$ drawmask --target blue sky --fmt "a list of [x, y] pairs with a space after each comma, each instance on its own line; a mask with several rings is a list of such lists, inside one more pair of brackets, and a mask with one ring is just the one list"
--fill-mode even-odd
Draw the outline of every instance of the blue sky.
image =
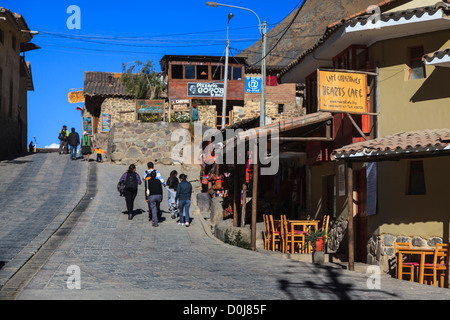
[[[26, 53], [26, 60], [31, 62], [35, 92], [28, 92], [28, 142], [36, 139], [38, 147], [42, 148], [58, 142], [58, 133], [64, 124], [81, 132], [81, 112], [76, 110], [77, 105], [68, 103], [68, 94], [70, 90], [84, 87], [84, 71], [121, 72], [123, 63], [153, 59], [156, 69], [160, 69], [159, 62], [165, 54], [200, 54], [221, 56], [225, 54], [226, 28], [229, 13], [233, 13], [234, 17], [230, 23], [230, 54], [234, 55], [256, 42], [260, 37], [257, 18], [250, 12], [242, 10], [222, 7], [213, 8], [206, 5], [206, 1], [159, 1], [150, 0], [144, 1], [95, 1], [77, 0], [65, 1], [3, 0], [0, 5], [23, 16], [31, 30], [39, 31], [32, 41], [43, 49]], [[299, 0], [288, 0], [270, 1], [266, 0], [250, 1], [225, 0], [217, 2], [251, 9], [272, 28], [300, 5]], [[74, 15], [66, 11], [73, 4], [80, 8], [80, 29], [69, 29], [67, 23]]]

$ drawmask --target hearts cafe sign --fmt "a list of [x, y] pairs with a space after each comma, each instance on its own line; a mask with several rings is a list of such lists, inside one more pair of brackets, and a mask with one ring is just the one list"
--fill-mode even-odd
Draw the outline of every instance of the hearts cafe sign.
[[335, 71], [330, 71], [318, 70], [318, 93], [319, 111], [340, 112], [359, 114], [367, 112], [367, 75], [362, 73], [358, 73]]

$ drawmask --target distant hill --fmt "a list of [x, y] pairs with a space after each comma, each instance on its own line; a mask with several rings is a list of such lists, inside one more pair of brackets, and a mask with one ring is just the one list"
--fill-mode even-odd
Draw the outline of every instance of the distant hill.
[[[365, 14], [365, 10], [371, 5], [377, 4], [377, 0], [336, 0], [332, 1], [318, 0], [305, 0], [303, 7], [294, 22], [278, 45], [267, 59], [267, 65], [268, 69], [276, 70], [287, 66], [290, 62], [298, 57], [303, 51], [308, 49], [314, 45], [324, 33], [329, 25], [333, 24], [349, 16], [357, 14]], [[296, 14], [297, 10], [293, 12], [280, 23], [268, 32], [267, 48], [267, 52], [274, 46]], [[262, 55], [261, 40], [241, 52], [236, 56], [247, 57], [249, 65], [258, 64], [254, 67], [260, 70], [260, 60]], [[393, 6], [406, 2], [405, 0], [388, 0], [383, 2], [383, 9], [388, 9]]]

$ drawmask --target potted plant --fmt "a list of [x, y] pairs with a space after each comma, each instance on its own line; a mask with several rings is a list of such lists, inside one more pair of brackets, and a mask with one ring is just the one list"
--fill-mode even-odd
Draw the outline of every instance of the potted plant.
[[319, 230], [314, 232], [307, 235], [306, 234], [305, 241], [305, 246], [307, 246], [311, 245], [312, 249], [312, 259], [314, 264], [323, 264], [324, 262], [325, 257], [324, 252], [324, 245], [327, 236], [325, 231], [323, 230]]

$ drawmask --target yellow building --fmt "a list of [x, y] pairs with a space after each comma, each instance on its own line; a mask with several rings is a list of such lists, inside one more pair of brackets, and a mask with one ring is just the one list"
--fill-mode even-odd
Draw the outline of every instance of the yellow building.
[[[322, 215], [331, 212], [336, 226], [351, 222], [354, 228], [355, 259], [359, 261], [383, 265], [387, 272], [394, 253], [393, 242], [399, 237], [416, 245], [433, 246], [436, 241], [447, 241], [449, 236], [449, 211], [443, 199], [450, 191], [448, 180], [450, 163], [448, 141], [450, 129], [450, 91], [448, 87], [450, 76], [449, 60], [450, 36], [450, 5], [446, 2], [412, 0], [408, 1], [388, 1], [379, 6], [369, 7], [365, 12], [330, 25], [321, 39], [313, 48], [307, 50], [280, 73], [282, 83], [305, 83], [307, 113], [318, 112], [317, 72], [319, 68], [334, 70], [359, 71], [368, 75], [368, 113], [361, 115], [342, 113], [343, 118], [353, 118], [353, 130], [360, 133], [362, 142], [333, 151], [335, 162], [309, 168], [312, 178], [311, 195], [311, 210], [314, 215]], [[348, 191], [342, 185], [348, 186], [345, 169], [351, 162], [354, 174], [352, 195], [354, 219], [348, 220]], [[336, 245], [343, 236], [332, 230], [331, 235], [339, 239], [329, 241]], [[335, 121], [333, 131], [340, 130], [337, 126], [344, 124]], [[341, 243], [339, 249], [346, 249], [346, 243]], [[323, 206], [329, 202], [334, 206]], [[376, 139], [372, 146], [370, 139]]]
[[40, 48], [30, 42], [33, 36], [22, 16], [7, 9], [0, 7], [0, 114], [0, 139], [2, 142], [0, 145], [0, 159], [7, 158], [27, 151], [27, 91], [34, 90], [30, 63], [25, 61], [25, 52]]

